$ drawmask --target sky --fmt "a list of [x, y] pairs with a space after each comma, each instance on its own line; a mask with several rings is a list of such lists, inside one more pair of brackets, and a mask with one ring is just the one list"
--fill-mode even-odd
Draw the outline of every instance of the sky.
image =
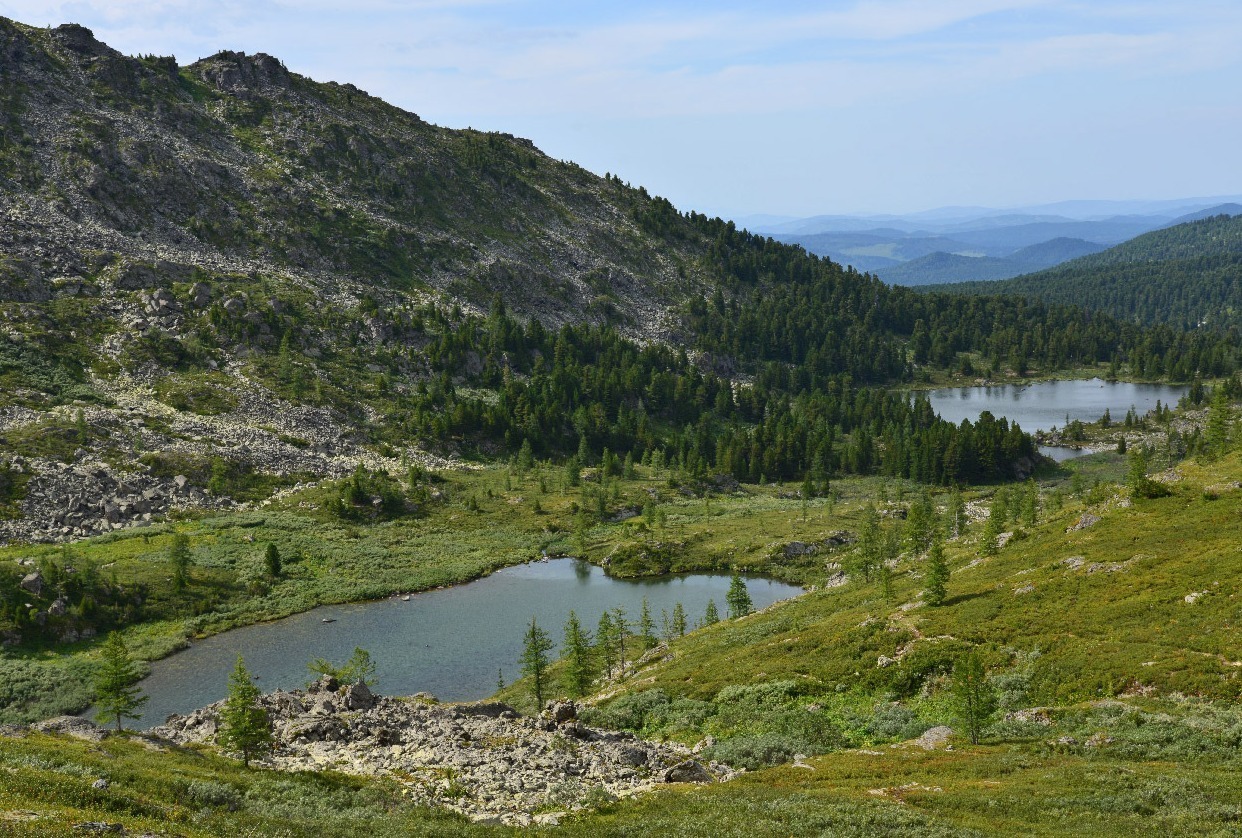
[[777, 0], [522, 2], [518, 0], [0, 0], [0, 14], [32, 25], [78, 22], [123, 53], [173, 55], [184, 64], [224, 49], [275, 54], [292, 70], [320, 81], [349, 82], [439, 125], [503, 131], [529, 138], [547, 153], [646, 187], [683, 208], [728, 216], [909, 212], [944, 206], [1016, 207], [1073, 199], [1157, 199], [1242, 193], [1242, 2], [1235, 0]]

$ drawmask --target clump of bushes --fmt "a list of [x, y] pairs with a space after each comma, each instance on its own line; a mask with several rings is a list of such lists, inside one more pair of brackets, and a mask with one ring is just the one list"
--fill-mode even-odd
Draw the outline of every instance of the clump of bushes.
[[439, 495], [417, 477], [422, 472], [412, 470], [409, 488], [405, 488], [401, 482], [384, 470], [369, 470], [360, 464], [353, 475], [341, 484], [337, 496], [325, 503], [325, 508], [337, 517], [347, 521], [374, 522], [388, 520], [404, 516], [421, 514]]
[[200, 807], [222, 808], [232, 812], [238, 810], [242, 804], [242, 797], [236, 788], [226, 783], [210, 780], [195, 780], [189, 784], [186, 790], [186, 797]]

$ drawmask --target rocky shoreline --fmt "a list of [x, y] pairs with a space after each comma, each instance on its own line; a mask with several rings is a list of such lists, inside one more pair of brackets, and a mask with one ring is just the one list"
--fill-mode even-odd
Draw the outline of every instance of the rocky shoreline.
[[[272, 722], [277, 747], [260, 765], [279, 770], [335, 770], [350, 774], [392, 777], [402, 784], [405, 794], [418, 803], [446, 807], [476, 821], [511, 825], [554, 824], [564, 815], [671, 783], [706, 783], [729, 780], [738, 773], [727, 765], [696, 759], [693, 750], [677, 744], [645, 741], [631, 734], [588, 727], [578, 720], [575, 704], [552, 701], [538, 717], [525, 717], [501, 702], [441, 704], [429, 696], [391, 697], [374, 695], [363, 683], [344, 685], [326, 676], [303, 690], [273, 692], [260, 699]], [[184, 716], [173, 716], [148, 734], [178, 744], [214, 744], [222, 701]]]

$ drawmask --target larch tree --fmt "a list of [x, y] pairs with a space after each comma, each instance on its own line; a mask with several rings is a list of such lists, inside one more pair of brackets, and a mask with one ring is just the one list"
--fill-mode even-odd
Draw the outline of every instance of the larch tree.
[[924, 594], [924, 601], [931, 606], [940, 606], [945, 602], [947, 595], [947, 584], [949, 577], [949, 570], [941, 541], [936, 539], [929, 550], [926, 562], [926, 584]]
[[729, 589], [726, 595], [726, 602], [730, 619], [736, 619], [751, 613], [753, 609], [753, 604], [744, 580], [735, 572], [732, 577]]
[[954, 667], [950, 686], [952, 708], [966, 731], [972, 744], [979, 744], [982, 733], [989, 723], [997, 708], [997, 696], [994, 688], [987, 679], [986, 672], [977, 652], [972, 650], [957, 661]]
[[220, 713], [220, 729], [217, 735], [217, 743], [225, 749], [241, 754], [244, 766], [248, 767], [251, 759], [265, 755], [271, 750], [274, 742], [270, 719], [266, 710], [259, 702], [260, 693], [244, 663], [244, 659], [239, 655], [234, 670], [229, 677], [227, 697]]
[[583, 628], [575, 612], [571, 609], [564, 628], [564, 637], [561, 653], [565, 661], [564, 676], [563, 682], [567, 692], [573, 698], [578, 698], [588, 693], [595, 673], [594, 659], [592, 654], [590, 633]]
[[524, 647], [520, 660], [522, 673], [531, 679], [531, 691], [536, 703], [537, 709], [542, 709], [547, 682], [548, 654], [554, 647], [553, 642], [546, 631], [538, 626], [536, 620], [533, 616], [531, 622], [524, 636]]
[[965, 534], [968, 528], [969, 520], [964, 500], [960, 490], [955, 487], [949, 494], [946, 515], [947, 530], [952, 538], [957, 538]]
[[616, 645], [614, 639], [615, 629], [610, 612], [604, 610], [599, 619], [595, 636], [595, 649], [607, 677], [612, 677], [616, 655]]
[[123, 719], [141, 719], [140, 709], [148, 702], [148, 697], [141, 694], [141, 689], [135, 684], [140, 675], [136, 662], [132, 658], [120, 633], [112, 631], [101, 648], [102, 660], [95, 677], [96, 704], [100, 708], [97, 717], [104, 724], [115, 720], [118, 733], [123, 729]]
[[650, 611], [648, 600], [644, 596], [642, 603], [638, 625], [640, 638], [643, 645], [644, 649], [649, 649], [655, 646], [657, 642], [655, 631], [655, 624]]
[[685, 610], [681, 602], [677, 602], [674, 607], [672, 614], [672, 629], [674, 634], [679, 637], [686, 633], [687, 621]]
[[178, 532], [173, 535], [172, 541], [169, 547], [167, 557], [173, 573], [172, 579], [175, 590], [180, 591], [185, 588], [189, 580], [189, 567], [191, 563], [191, 556], [188, 535]]

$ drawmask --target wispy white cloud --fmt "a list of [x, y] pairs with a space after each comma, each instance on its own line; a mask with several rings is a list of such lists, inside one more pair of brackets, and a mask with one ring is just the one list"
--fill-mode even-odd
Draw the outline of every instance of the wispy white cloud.
[[[902, 112], [953, 113], [952, 122], [864, 146], [899, 171], [899, 157], [927, 153], [929, 132], [941, 137], [936, 153], [953, 153], [952, 135], [1023, 137], [1031, 131], [1031, 97], [1043, 94], [1041, 119], [1055, 121], [1058, 112], [1093, 112], [1112, 102], [1138, 101], [1147, 110], [1168, 112], [1180, 104], [1179, 78], [1205, 98], [1231, 102], [1242, 79], [1242, 5], [1233, 0], [1187, 0], [1174, 4], [1152, 0], [784, 0], [774, 3], [631, 0], [626, 4], [567, 3], [560, 0], [357, 0], [347, 5], [336, 0], [0, 0], [0, 13], [31, 23], [82, 22], [122, 52], [170, 54], [188, 62], [223, 48], [270, 52], [313, 79], [349, 81], [438, 122], [454, 125], [544, 126], [550, 134], [537, 138], [581, 158], [590, 157], [608, 131], [637, 137], [657, 122], [689, 133], [642, 152], [649, 156], [677, 149], [731, 148], [732, 137], [755, 137], [763, 130], [787, 138], [788, 170], [778, 161], [750, 171], [754, 180], [785, 181], [788, 189], [806, 188], [805, 177], [792, 177], [800, 159], [821, 159], [860, 126], [897, 125]], [[1238, 119], [1204, 106], [1204, 126], [1238, 125]], [[809, 126], [842, 125], [832, 136], [797, 136]], [[678, 171], [701, 169], [703, 161], [686, 159]], [[973, 158], [962, 158], [959, 170], [981, 169]]]

